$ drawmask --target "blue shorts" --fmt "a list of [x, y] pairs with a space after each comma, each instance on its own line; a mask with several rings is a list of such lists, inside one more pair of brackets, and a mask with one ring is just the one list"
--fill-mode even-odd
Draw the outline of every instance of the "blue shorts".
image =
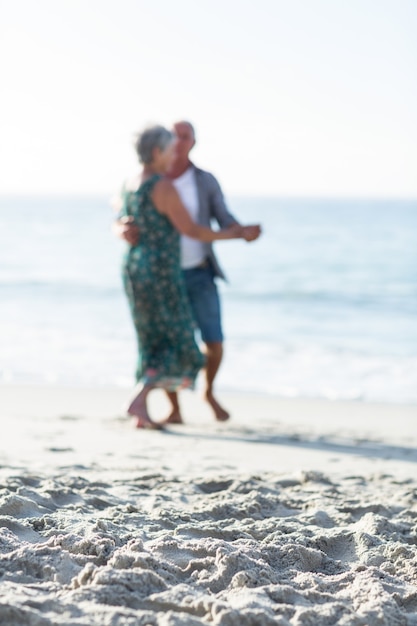
[[203, 342], [207, 343], [223, 341], [223, 336], [221, 322], [221, 314], [219, 294], [215, 283], [213, 270], [208, 261], [204, 267], [193, 268], [183, 270], [183, 274], [186, 288], [196, 325], [200, 331]]

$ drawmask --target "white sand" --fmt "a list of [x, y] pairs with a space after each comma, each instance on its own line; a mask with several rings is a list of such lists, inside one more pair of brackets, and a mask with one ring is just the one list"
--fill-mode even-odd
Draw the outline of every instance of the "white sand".
[[[0, 452], [0, 626], [150, 625], [293, 626], [417, 626], [417, 436], [416, 429], [417, 407], [310, 401], [288, 401], [262, 396], [221, 396], [234, 415], [230, 423], [217, 424], [196, 395], [183, 393], [186, 424], [162, 432], [136, 431], [121, 409], [128, 398], [124, 390], [83, 390], [4, 386], [0, 388], [1, 441]], [[151, 411], [162, 416], [167, 409], [161, 395], [154, 394]]]

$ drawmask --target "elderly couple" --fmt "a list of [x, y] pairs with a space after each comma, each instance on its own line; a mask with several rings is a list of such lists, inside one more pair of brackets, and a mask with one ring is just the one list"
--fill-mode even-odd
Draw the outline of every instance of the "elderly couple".
[[[222, 334], [219, 298], [214, 278], [223, 276], [212, 249], [212, 241], [242, 238], [249, 242], [259, 238], [260, 225], [241, 226], [227, 210], [219, 184], [211, 174], [194, 166], [188, 156], [195, 143], [194, 127], [187, 120], [175, 123], [172, 132], [161, 126], [148, 127], [136, 138], [135, 147], [142, 169], [138, 176], [125, 184], [122, 195], [122, 204], [115, 228], [116, 234], [130, 244], [124, 257], [123, 277], [138, 341], [137, 387], [127, 413], [135, 418], [137, 428], [161, 429], [164, 423], [183, 423], [176, 391], [183, 388], [193, 388], [199, 369], [205, 368], [205, 398], [212, 408], [216, 419], [223, 421], [229, 418], [228, 412], [218, 403], [213, 394], [213, 382], [222, 358]], [[166, 391], [172, 406], [171, 415], [162, 423], [154, 422], [148, 413], [147, 398], [150, 391], [159, 387]], [[194, 327], [199, 327], [205, 347], [205, 356], [200, 352], [194, 337]], [[210, 226], [212, 218], [217, 221], [221, 230], [212, 230]]]

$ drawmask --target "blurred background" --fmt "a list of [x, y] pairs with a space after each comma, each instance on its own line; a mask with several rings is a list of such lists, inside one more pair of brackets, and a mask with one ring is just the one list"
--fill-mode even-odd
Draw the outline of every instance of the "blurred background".
[[119, 273], [124, 246], [110, 231], [114, 215], [109, 201], [137, 166], [132, 145], [134, 132], [150, 121], [170, 124], [178, 118], [191, 119], [198, 133], [193, 161], [217, 175], [231, 210], [243, 222], [262, 222], [264, 234], [256, 243], [220, 242], [216, 247], [229, 281], [221, 285], [226, 343], [225, 361], [217, 382], [218, 389], [273, 393], [287, 397], [317, 397], [417, 403], [417, 4], [411, 0], [351, 0], [348, 4], [326, 0], [222, 0], [147, 3], [139, 0], [40, 1], [19, 0], [1, 6], [0, 37], [2, 100], [0, 131], [0, 384], [133, 385], [136, 345]]

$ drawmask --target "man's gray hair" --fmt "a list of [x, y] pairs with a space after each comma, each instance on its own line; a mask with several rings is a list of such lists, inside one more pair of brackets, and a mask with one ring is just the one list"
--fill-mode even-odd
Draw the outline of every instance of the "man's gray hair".
[[149, 126], [136, 135], [134, 146], [140, 162], [144, 164], [148, 164], [152, 162], [154, 149], [158, 148], [162, 151], [174, 140], [174, 134], [163, 126], [157, 125]]
[[180, 124], [184, 124], [188, 126], [190, 129], [192, 133], [194, 140], [196, 140], [196, 133], [194, 125], [188, 120], [182, 119], [184, 120], [178, 120], [174, 122], [173, 127], [174, 127]]

